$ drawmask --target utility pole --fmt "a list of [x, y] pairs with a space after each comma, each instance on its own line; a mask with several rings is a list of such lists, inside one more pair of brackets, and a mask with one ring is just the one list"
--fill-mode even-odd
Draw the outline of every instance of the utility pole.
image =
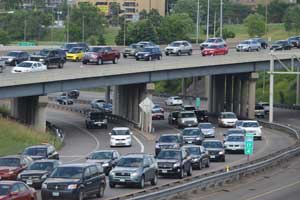
[[197, 34], [196, 39], [196, 44], [200, 43], [199, 42], [199, 21], [200, 11], [200, 7], [199, 0], [198, 0], [197, 5], [197, 27], [196, 25], [197, 32], [196, 30]]
[[220, 37], [223, 37], [223, 0], [220, 0]]
[[214, 37], [216, 37], [216, 12], [214, 12]]
[[27, 20], [25, 15], [24, 26], [24, 41], [28, 40], [27, 39], [26, 35], [27, 31]]
[[268, 0], [265, 0], [265, 34], [268, 39]]
[[124, 28], [123, 41], [123, 45], [125, 48], [126, 44], [126, 19], [124, 15]]
[[67, 44], [69, 41], [69, 30], [70, 16], [70, 11], [69, 4], [67, 1]]
[[86, 41], [85, 40], [85, 17], [83, 14], [82, 19], [82, 42]]
[[207, 30], [206, 35], [206, 39], [210, 38], [209, 37], [209, 18], [210, 4], [210, 0], [208, 0], [207, 5], [207, 28], [206, 26]]

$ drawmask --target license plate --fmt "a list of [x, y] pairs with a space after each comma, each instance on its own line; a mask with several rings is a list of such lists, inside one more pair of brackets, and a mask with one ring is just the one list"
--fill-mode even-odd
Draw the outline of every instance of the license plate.
[[28, 185], [32, 185], [33, 184], [32, 180], [26, 180], [26, 184]]
[[162, 170], [162, 173], [167, 173], [167, 170]]
[[142, 58], [142, 56], [138, 56], [138, 58]]
[[191, 142], [193, 141], [188, 141], [189, 144], [193, 143]]
[[120, 179], [120, 182], [125, 182], [125, 179]]
[[91, 59], [88, 61], [93, 62], [93, 60]]
[[59, 196], [59, 192], [52, 192], [52, 196], [57, 197]]
[[189, 127], [193, 125], [189, 124], [188, 124]]
[[215, 158], [215, 155], [210, 155], [210, 158]]

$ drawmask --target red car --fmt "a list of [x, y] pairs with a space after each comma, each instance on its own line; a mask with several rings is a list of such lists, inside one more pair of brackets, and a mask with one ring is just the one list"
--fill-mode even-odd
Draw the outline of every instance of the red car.
[[228, 54], [228, 49], [227, 45], [222, 44], [220, 45], [211, 45], [207, 47], [201, 52], [202, 56], [211, 56], [220, 55], [224, 55]]
[[163, 112], [159, 109], [153, 109], [152, 112], [152, 120], [164, 120], [164, 112]]
[[0, 180], [16, 180], [19, 173], [21, 172], [29, 166], [33, 161], [29, 156], [21, 155], [17, 155], [15, 156], [10, 156], [0, 157]]
[[110, 47], [104, 46], [100, 46], [98, 47], [92, 47], [89, 51], [85, 53], [84, 57], [82, 59], [82, 63], [84, 64], [91, 63], [95, 63], [99, 65], [100, 65], [107, 61], [111, 61], [115, 64], [119, 62], [118, 61], [120, 58], [120, 52], [116, 50], [114, 50]]
[[27, 185], [22, 182], [16, 181], [1, 181], [0, 184], [0, 200], [37, 200], [37, 198], [36, 191], [32, 188], [28, 187]]

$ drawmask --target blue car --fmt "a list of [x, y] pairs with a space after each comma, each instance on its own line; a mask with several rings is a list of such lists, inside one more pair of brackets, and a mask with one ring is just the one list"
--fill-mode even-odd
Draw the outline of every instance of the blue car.
[[135, 56], [137, 61], [142, 60], [150, 61], [155, 59], [160, 60], [161, 60], [162, 56], [162, 53], [159, 47], [155, 46], [150, 46], [152, 47], [148, 47], [144, 48], [138, 52], [137, 52]]

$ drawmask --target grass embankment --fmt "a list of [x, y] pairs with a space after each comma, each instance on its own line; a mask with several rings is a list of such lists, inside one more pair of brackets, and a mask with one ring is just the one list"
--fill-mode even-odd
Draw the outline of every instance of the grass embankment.
[[[48, 133], [45, 133], [33, 130], [25, 126], [9, 120], [2, 118], [0, 118], [0, 156], [6, 155], [17, 154], [21, 152], [28, 146], [38, 144], [45, 142], [53, 144], [55, 140], [55, 137]], [[57, 140], [55, 143], [55, 147], [58, 149], [62, 147], [62, 144]]]

